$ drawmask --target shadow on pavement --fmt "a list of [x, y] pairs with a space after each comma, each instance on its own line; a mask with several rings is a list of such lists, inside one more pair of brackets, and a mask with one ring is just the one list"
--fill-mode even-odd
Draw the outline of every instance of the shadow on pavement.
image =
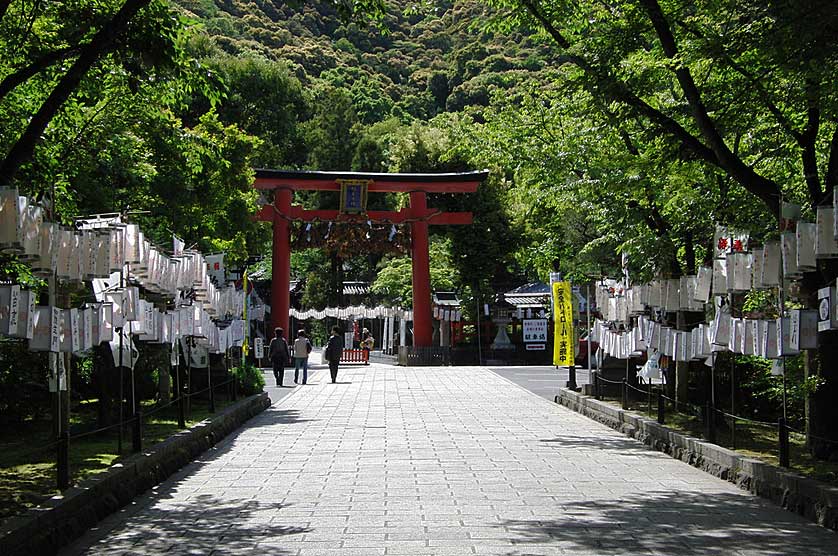
[[[250, 499], [237, 501], [223, 500], [207, 494], [191, 497], [188, 502], [166, 503], [168, 496], [155, 497], [157, 506], [145, 510], [141, 515], [129, 519], [89, 548], [94, 555], [104, 548], [109, 553], [144, 554], [160, 553], [193, 554], [209, 554], [220, 549], [226, 554], [253, 554], [256, 543], [270, 543], [271, 553], [280, 555], [297, 553], [296, 549], [284, 551], [280, 537], [310, 532], [310, 528], [270, 522], [269, 518], [284, 506]], [[85, 554], [71, 550], [61, 554]], [[264, 514], [265, 518], [260, 520], [260, 514]]]
[[656, 454], [649, 447], [635, 440], [616, 437], [599, 437], [591, 438], [589, 437], [563, 436], [547, 439], [539, 439], [541, 443], [554, 444], [554, 446], [550, 446], [558, 449], [565, 448], [581, 448], [593, 450], [613, 450], [621, 453], [630, 452], [641, 452], [644, 454]]
[[[560, 503], [566, 512], [562, 518], [502, 521], [499, 525], [508, 529], [512, 543], [558, 546], [571, 553], [576, 549], [585, 554], [678, 554], [713, 555], [726, 554], [781, 555], [826, 554], [823, 547], [833, 538], [835, 549], [827, 553], [838, 554], [838, 538], [832, 533], [791, 514], [786, 516], [746, 495], [723, 493], [701, 494], [681, 492], [651, 492], [616, 499]], [[526, 547], [522, 546], [520, 550], [508, 554], [526, 554]]]

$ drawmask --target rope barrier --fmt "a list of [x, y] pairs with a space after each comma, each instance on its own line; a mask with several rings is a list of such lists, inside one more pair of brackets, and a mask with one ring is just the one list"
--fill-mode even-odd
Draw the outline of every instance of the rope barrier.
[[726, 412], [719, 409], [713, 408], [713, 410], [727, 417], [736, 421], [740, 421], [757, 425], [773, 428], [777, 427], [777, 423], [767, 422], [756, 420], [751, 419], [731, 414]]
[[795, 434], [802, 436], [815, 440], [829, 444], [838, 445], [838, 441], [810, 434], [807, 435], [805, 432], [797, 430], [791, 427], [787, 426], [786, 425], [786, 429]]
[[75, 440], [96, 434], [115, 428], [129, 424], [135, 421], [136, 417], [132, 417], [126, 420], [103, 427], [89, 431], [84, 432], [69, 436], [69, 440]]
[[600, 381], [607, 383], [614, 384], [621, 384], [624, 382], [622, 381], [615, 381], [606, 379], [602, 377], [598, 377], [597, 380]]
[[163, 405], [157, 406], [151, 410], [142, 414], [143, 418], [153, 415], [166, 408], [170, 407], [178, 402], [178, 398], [175, 398]]
[[626, 382], [626, 386], [644, 395], [648, 395], [649, 394], [649, 390], [643, 390], [632, 385]]

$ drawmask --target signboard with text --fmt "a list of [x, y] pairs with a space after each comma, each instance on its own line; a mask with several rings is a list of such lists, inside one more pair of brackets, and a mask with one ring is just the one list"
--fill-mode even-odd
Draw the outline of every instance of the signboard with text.
[[553, 285], [554, 344], [553, 364], [557, 366], [574, 366], [574, 352], [573, 313], [570, 282], [554, 282]]
[[526, 343], [547, 343], [548, 328], [546, 319], [523, 319], [523, 341]]
[[354, 214], [362, 214], [366, 212], [367, 198], [367, 193], [369, 184], [369, 180], [353, 180], [346, 179], [342, 180], [337, 180], [341, 187], [340, 212]]

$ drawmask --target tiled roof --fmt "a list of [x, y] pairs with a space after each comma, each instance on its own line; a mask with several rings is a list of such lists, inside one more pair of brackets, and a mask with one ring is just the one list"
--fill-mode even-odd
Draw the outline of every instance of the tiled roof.
[[369, 293], [369, 284], [365, 282], [353, 281], [344, 281], [343, 284], [343, 295], [365, 295]]
[[506, 302], [516, 307], [527, 308], [541, 308], [550, 305], [550, 295], [514, 295], [506, 294], [504, 298]]
[[505, 293], [506, 298], [511, 295], [550, 295], [550, 286], [541, 282], [533, 282], [518, 287]]
[[438, 306], [449, 307], [460, 307], [460, 301], [455, 292], [433, 292], [433, 300], [434, 304]]

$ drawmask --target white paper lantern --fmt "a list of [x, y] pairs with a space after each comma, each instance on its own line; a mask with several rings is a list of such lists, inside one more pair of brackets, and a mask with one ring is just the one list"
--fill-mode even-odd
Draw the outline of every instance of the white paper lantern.
[[80, 333], [78, 309], [65, 309], [61, 311], [61, 317], [59, 343], [59, 351], [63, 353], [78, 353], [80, 349]]
[[719, 298], [716, 298], [716, 311], [712, 327], [712, 344], [719, 346], [728, 346], [730, 341], [730, 336], [731, 332], [730, 325], [730, 315], [727, 306], [720, 306]]
[[58, 252], [58, 234], [59, 230], [56, 224], [48, 222], [42, 222], [38, 229], [38, 255], [32, 263], [31, 267], [33, 272], [40, 276], [51, 276], [56, 269]]
[[738, 354], [743, 354], [744, 338], [745, 328], [744, 323], [744, 319], [740, 318], [730, 317], [730, 335], [729, 348], [731, 352]]
[[124, 267], [125, 257], [125, 242], [126, 226], [122, 224], [114, 224], [109, 232], [109, 270], [111, 273], [120, 271]]
[[[696, 300], [697, 295], [696, 292], [698, 284], [698, 277], [694, 275], [689, 276], [682, 276], [680, 279], [680, 285], [679, 289], [680, 295], [680, 308], [685, 311], [704, 312], [704, 303]], [[709, 294], [709, 287], [708, 289], [708, 296]]]
[[125, 250], [124, 255], [126, 264], [134, 265], [140, 261], [140, 244], [142, 241], [142, 234], [138, 226], [134, 224], [128, 224], [125, 228]]
[[728, 289], [728, 280], [727, 276], [728, 272], [726, 259], [714, 259], [713, 264], [713, 283], [712, 287], [714, 295], [723, 295], [727, 293]]
[[96, 343], [93, 337], [93, 309], [90, 307], [85, 307], [80, 310], [80, 352], [88, 352]]
[[817, 349], [817, 331], [818, 315], [816, 310], [793, 309], [789, 313], [789, 323], [790, 331], [789, 346], [792, 351], [797, 351]]
[[10, 294], [9, 309], [8, 335], [14, 337], [28, 339], [32, 338], [34, 327], [34, 315], [36, 303], [36, 297], [34, 293], [30, 291], [21, 289], [18, 285], [12, 285], [9, 290]]
[[728, 253], [726, 259], [727, 281], [727, 290], [734, 292], [746, 292], [750, 290], [751, 284], [751, 255], [747, 253], [738, 252]]
[[713, 269], [709, 267], [700, 267], [698, 270], [695, 291], [693, 298], [696, 301], [702, 303], [709, 303], [712, 284]]
[[781, 235], [781, 244], [783, 276], [787, 279], [797, 279], [802, 277], [802, 273], [797, 265], [797, 241], [795, 232], [783, 232]]
[[821, 259], [838, 258], [838, 241], [836, 241], [835, 232], [834, 209], [829, 206], [818, 206], [816, 213], [816, 240], [815, 242], [816, 258]]
[[680, 279], [669, 279], [665, 281], [666, 295], [664, 302], [664, 306], [666, 310], [671, 312], [678, 311], [680, 307]]
[[26, 198], [19, 196], [17, 188], [4, 187], [0, 187], [0, 250], [6, 253], [19, 253], [23, 251], [23, 240], [22, 221], [23, 215], [26, 205]]
[[98, 344], [109, 341], [113, 337], [114, 331], [117, 326], [115, 322], [115, 307], [113, 303], [104, 302], [100, 305], [98, 313], [99, 317], [98, 322], [99, 331], [98, 338]]
[[[782, 346], [781, 349], [774, 353], [772, 359], [773, 358], [797, 355], [801, 352], [797, 349], [792, 349], [791, 344], [791, 325], [789, 316], [776, 319], [777, 335], [778, 339], [777, 341], [778, 347]], [[782, 343], [779, 339], [782, 338]]]
[[763, 290], [768, 288], [762, 282], [763, 271], [762, 267], [763, 263], [763, 251], [761, 248], [754, 251], [751, 258], [751, 277], [752, 281], [751, 286], [753, 290]]
[[763, 248], [762, 265], [762, 274], [761, 281], [764, 286], [769, 287], [774, 287], [779, 285], [780, 267], [780, 243], [777, 241], [768, 241]]
[[812, 271], [816, 270], [816, 261], [815, 248], [816, 232], [817, 226], [813, 223], [798, 222], [795, 234], [796, 238], [797, 262], [798, 269], [802, 272]]
[[23, 250], [19, 257], [26, 262], [34, 262], [39, 256], [39, 246], [40, 248], [39, 234], [44, 216], [42, 208], [28, 201], [23, 213], [21, 223], [23, 236], [22, 241]]
[[28, 347], [30, 351], [50, 351], [51, 343], [52, 322], [51, 321], [53, 313], [52, 307], [46, 306], [36, 306], [33, 311], [33, 334], [28, 343]]
[[760, 334], [760, 340], [763, 344], [760, 348], [760, 356], [767, 358], [776, 357], [777, 349], [777, 329], [775, 320], [761, 320], [759, 325], [761, 329]]

